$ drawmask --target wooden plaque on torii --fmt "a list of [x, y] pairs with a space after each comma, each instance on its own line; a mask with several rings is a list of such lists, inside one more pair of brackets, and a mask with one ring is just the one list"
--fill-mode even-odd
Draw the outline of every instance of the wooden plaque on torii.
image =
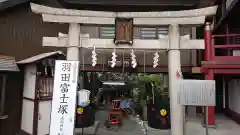
[[133, 43], [133, 19], [131, 18], [116, 18], [115, 21], [115, 35], [114, 42], [116, 45], [121, 44], [127, 44], [132, 45]]

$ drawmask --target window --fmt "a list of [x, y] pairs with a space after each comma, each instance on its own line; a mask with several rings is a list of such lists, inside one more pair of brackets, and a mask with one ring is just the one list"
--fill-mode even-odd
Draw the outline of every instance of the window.
[[140, 32], [141, 39], [156, 39], [157, 33], [157, 28], [142, 28], [141, 27]]
[[115, 27], [100, 27], [99, 30], [100, 34], [100, 38], [107, 38], [105, 39], [110, 38], [114, 38], [115, 36]]
[[[155, 26], [157, 27], [135, 27], [135, 31], [136, 29], [140, 29], [138, 30], [140, 31], [136, 30], [141, 33], [134, 33], [140, 36], [139, 38], [142, 39], [158, 39], [158, 34], [167, 35], [168, 33], [168, 27], [159, 27]], [[115, 37], [115, 27], [111, 27], [109, 26], [107, 27], [99, 27], [99, 34], [100, 38], [107, 39], [111, 39]]]
[[150, 27], [148, 28], [140, 28], [140, 33], [141, 39], [158, 39], [158, 36], [159, 34], [163, 35], [167, 35], [168, 33], [168, 27]]
[[53, 89], [54, 77], [40, 76], [38, 80], [39, 80], [39, 87], [38, 91], [40, 99], [41, 98], [51, 98], [53, 93]]
[[169, 85], [168, 87], [169, 83], [169, 75], [167, 74], [163, 74], [164, 84], [164, 88], [167, 88], [168, 89]]
[[[232, 36], [234, 37], [229, 37], [232, 41], [233, 44], [240, 44], [240, 36]], [[234, 34], [240, 34], [240, 29], [239, 28], [235, 28], [232, 30]]]

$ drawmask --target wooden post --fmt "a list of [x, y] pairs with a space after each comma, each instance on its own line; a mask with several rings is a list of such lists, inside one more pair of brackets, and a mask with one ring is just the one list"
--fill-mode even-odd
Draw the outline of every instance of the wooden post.
[[1, 98], [0, 102], [1, 100], [0, 105], [0, 117], [3, 116], [4, 116], [5, 101], [5, 96], [6, 98], [5, 94], [6, 96], [6, 83], [7, 79], [6, 81], [7, 77], [6, 75], [3, 75], [1, 76], [2, 78], [1, 82], [2, 80], [1, 84], [2, 83], [1, 89], [0, 93], [1, 91]]

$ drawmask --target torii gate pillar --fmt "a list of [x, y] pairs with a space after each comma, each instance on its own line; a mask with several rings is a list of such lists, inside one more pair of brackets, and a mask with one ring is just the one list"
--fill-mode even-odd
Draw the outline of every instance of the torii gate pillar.
[[79, 51], [80, 41], [79, 43], [80, 39], [79, 41], [80, 35], [80, 24], [76, 23], [70, 23], [69, 26], [69, 33], [68, 31], [69, 37], [68, 41], [67, 54], [67, 60], [74, 60], [78, 61], [79, 59]]
[[185, 107], [179, 104], [178, 103], [178, 92], [176, 91], [177, 89], [175, 88], [176, 84], [175, 83], [177, 82], [178, 78], [176, 75], [177, 72], [181, 72], [181, 64], [180, 57], [181, 59], [180, 52], [180, 38], [179, 25], [175, 24], [169, 26], [169, 44], [168, 59], [168, 63], [169, 83], [169, 88], [170, 104], [171, 112], [170, 110], [171, 116], [171, 133], [172, 135], [176, 135], [179, 134], [179, 135], [183, 134], [183, 125], [184, 121], [183, 114], [183, 109]]

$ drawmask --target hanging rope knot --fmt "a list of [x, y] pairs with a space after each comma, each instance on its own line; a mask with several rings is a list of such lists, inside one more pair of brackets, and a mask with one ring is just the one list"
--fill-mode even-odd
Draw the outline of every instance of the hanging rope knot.
[[155, 52], [154, 55], [153, 62], [153, 66], [155, 69], [158, 65], [159, 60], [159, 56], [158, 52]]
[[132, 48], [131, 54], [130, 52], [132, 62], [131, 63], [133, 68], [136, 68], [137, 64], [136, 59], [136, 54], [135, 56], [134, 52]]
[[114, 51], [112, 53], [112, 57], [111, 66], [112, 68], [115, 67], [116, 63], [116, 58], [117, 56], [115, 52], [115, 48]]
[[94, 48], [92, 52], [92, 66], [94, 67], [97, 63], [97, 55], [95, 49], [95, 45]]

